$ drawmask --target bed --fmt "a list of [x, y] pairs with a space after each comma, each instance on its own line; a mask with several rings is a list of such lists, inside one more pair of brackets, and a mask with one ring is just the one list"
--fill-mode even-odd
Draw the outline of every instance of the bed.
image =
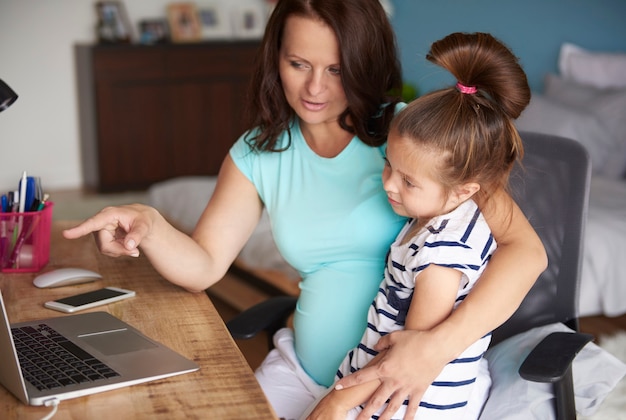
[[[580, 297], [580, 316], [599, 315], [616, 316], [626, 313], [626, 275], [620, 264], [626, 253], [626, 54], [612, 54], [588, 51], [571, 44], [564, 44], [559, 54], [559, 74], [546, 74], [543, 92], [534, 93], [529, 106], [516, 123], [520, 130], [541, 132], [572, 138], [584, 144], [591, 156], [593, 168]], [[233, 269], [256, 282], [267, 284], [277, 293], [298, 295], [298, 273], [282, 259], [274, 243], [267, 214], [263, 214], [259, 225], [233, 265]], [[191, 232], [215, 186], [216, 177], [182, 177], [155, 184], [149, 189], [149, 202], [183, 231]]]
[[626, 274], [620, 262], [626, 257], [626, 53], [609, 53], [587, 50], [570, 43], [564, 43], [560, 49], [558, 59], [558, 74], [545, 74], [543, 91], [534, 94], [528, 107], [517, 121], [519, 130], [533, 131], [569, 137], [582, 143], [590, 154], [592, 170], [588, 220], [586, 228], [584, 256], [579, 308], [581, 316], [599, 315], [616, 316], [626, 313]]

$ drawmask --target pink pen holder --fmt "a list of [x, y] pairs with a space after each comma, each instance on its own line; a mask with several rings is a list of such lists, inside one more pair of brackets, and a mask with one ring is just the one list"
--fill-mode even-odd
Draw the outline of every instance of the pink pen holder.
[[1, 271], [5, 273], [38, 272], [49, 262], [50, 240], [53, 206], [53, 202], [46, 202], [43, 210], [20, 213], [0, 213], [0, 263]]

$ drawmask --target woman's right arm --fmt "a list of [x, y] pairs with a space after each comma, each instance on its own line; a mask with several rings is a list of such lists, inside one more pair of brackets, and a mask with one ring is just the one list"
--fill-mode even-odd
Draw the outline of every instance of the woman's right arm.
[[138, 257], [140, 249], [148, 258], [157, 271], [168, 280], [190, 291], [201, 292], [222, 278], [254, 230], [260, 218], [263, 206], [254, 186], [235, 165], [229, 154], [222, 164], [215, 190], [191, 237], [175, 229], [158, 211], [151, 207], [137, 204], [117, 207], [108, 207], [74, 228], [64, 231], [64, 236], [70, 240], [94, 232], [99, 249], [103, 254], [111, 256], [129, 255]]

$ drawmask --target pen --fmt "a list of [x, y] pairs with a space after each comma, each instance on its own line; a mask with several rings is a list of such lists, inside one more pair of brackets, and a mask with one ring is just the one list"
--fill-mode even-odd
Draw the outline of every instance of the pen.
[[24, 211], [28, 212], [35, 211], [37, 206], [33, 207], [35, 201], [36, 195], [36, 182], [34, 177], [28, 176], [26, 182], [26, 190], [24, 198]]
[[8, 212], [8, 198], [6, 194], [3, 194], [0, 199], [1, 201], [1, 208], [4, 213]]
[[44, 209], [46, 203], [49, 198], [49, 194], [45, 193], [47, 194], [44, 194], [42, 199], [39, 203], [37, 210], [40, 211]]
[[[0, 221], [0, 269], [4, 268], [9, 256], [10, 250], [10, 246], [9, 239], [7, 236], [7, 222], [3, 217]], [[6, 212], [5, 207], [5, 201], [7, 201], [6, 195], [2, 195], [2, 203], [3, 211]]]
[[19, 202], [18, 211], [19, 211], [17, 232], [14, 234], [14, 238], [19, 238], [19, 236], [22, 232], [24, 219], [23, 214], [25, 210], [26, 197], [27, 181], [27, 174], [24, 170], [21, 180], [19, 184]]
[[33, 232], [39, 221], [39, 217], [32, 219], [28, 219], [28, 223], [24, 223], [24, 227], [18, 236], [7, 263], [6, 267], [12, 268], [10, 267], [20, 268], [16, 266], [22, 246], [27, 238], [30, 237]]
[[9, 254], [10, 252], [10, 248], [9, 239], [5, 236], [1, 236], [0, 239], [0, 269], [1, 269], [5, 268], [8, 261]]
[[19, 203], [19, 191], [15, 190], [16, 191], [9, 192], [9, 211], [12, 212], [16, 212], [18, 211]]
[[37, 211], [42, 210], [44, 206], [42, 201], [44, 196], [40, 177], [34, 177], [34, 185], [35, 183], [34, 192], [34, 199], [32, 204], [31, 211]]
[[24, 171], [20, 182], [19, 203], [19, 212], [22, 213], [25, 211], [26, 198], [27, 184], [27, 175], [26, 171]]

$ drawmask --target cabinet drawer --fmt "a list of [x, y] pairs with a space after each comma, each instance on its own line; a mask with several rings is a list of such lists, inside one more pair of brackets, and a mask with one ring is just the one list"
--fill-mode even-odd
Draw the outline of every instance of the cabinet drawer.
[[159, 77], [165, 74], [165, 67], [164, 65], [166, 57], [163, 51], [139, 48], [131, 49], [122, 49], [113, 48], [109, 50], [105, 48], [94, 50], [93, 61], [94, 75], [96, 80], [104, 78], [145, 77]]
[[173, 51], [168, 54], [166, 69], [168, 76], [176, 78], [197, 77], [211, 77], [223, 75], [225, 73], [232, 71], [232, 61], [233, 53], [223, 48], [219, 48], [206, 51], [191, 48], [187, 49]]
[[206, 48], [198, 48], [190, 47], [169, 51], [166, 65], [167, 69], [166, 71], [169, 76], [177, 78], [183, 77], [207, 77], [222, 76], [230, 74], [249, 75], [254, 56], [259, 44], [247, 44], [241, 45], [225, 43], [213, 44], [210, 49]]

